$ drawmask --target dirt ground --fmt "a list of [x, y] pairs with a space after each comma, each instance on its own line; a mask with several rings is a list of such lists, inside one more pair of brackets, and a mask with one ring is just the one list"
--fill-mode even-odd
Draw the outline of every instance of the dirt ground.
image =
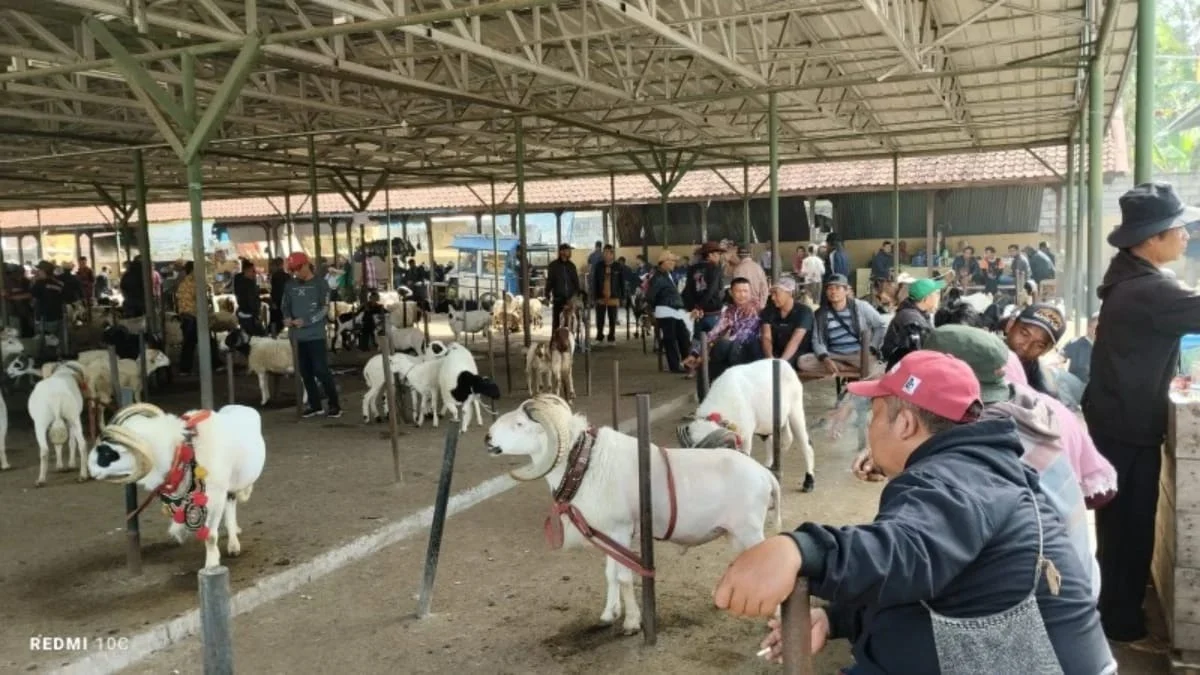
[[[126, 571], [123, 490], [106, 483], [75, 483], [76, 473], [54, 473], [52, 464], [47, 487], [36, 490], [37, 449], [23, 404], [11, 405], [8, 453], [13, 469], [0, 474], [0, 615], [0, 673], [59, 664], [64, 656], [28, 650], [30, 636], [130, 636], [145, 626], [172, 618], [195, 606], [196, 573], [205, 555], [198, 541], [179, 546], [166, 536], [168, 522], [154, 503], [142, 515], [143, 574], [135, 578]], [[286, 377], [262, 414], [268, 450], [267, 466], [250, 502], [240, 511], [244, 552], [238, 559], [222, 559], [230, 568], [234, 590], [424, 508], [434, 500], [447, 423], [434, 430], [427, 419], [422, 429], [402, 424], [400, 446], [403, 483], [395, 484], [386, 424], [360, 424], [363, 385], [359, 365], [370, 355], [351, 353], [336, 357], [335, 368], [349, 371], [337, 378], [346, 414], [339, 420], [298, 420], [295, 416], [293, 385]], [[641, 355], [640, 340], [598, 347], [593, 354], [593, 396], [585, 397], [583, 358], [577, 360], [578, 407], [606, 424], [611, 418], [611, 362], [622, 358], [619, 406], [621, 420], [635, 416], [634, 393], [653, 391], [652, 405], [689, 392], [692, 383], [658, 371], [652, 358]], [[455, 491], [470, 487], [503, 472], [482, 450], [483, 428], [474, 423], [460, 441], [453, 486]], [[198, 405], [198, 383], [179, 379], [168, 390], [150, 396], [153, 402], [176, 414]], [[523, 359], [515, 353], [512, 360], [515, 392], [499, 400], [500, 410], [508, 410], [524, 397]], [[239, 370], [235, 379], [238, 403], [257, 405], [257, 379]], [[218, 406], [227, 399], [224, 374], [213, 381]], [[499, 385], [506, 391], [502, 357], [496, 359]], [[488, 358], [479, 358], [480, 372], [488, 374]], [[470, 346], [483, 351], [487, 343], [478, 341]]]
[[[522, 485], [452, 517], [447, 523], [431, 618], [414, 617], [426, 543], [424, 531], [234, 620], [235, 663], [239, 672], [265, 673], [586, 673], [775, 673], [754, 656], [763, 632], [762, 623], [731, 618], [712, 608], [711, 590], [732, 553], [721, 541], [683, 553], [671, 544], [657, 546], [659, 635], [656, 648], [598, 623], [604, 597], [603, 559], [596, 550], [549, 551], [540, 533], [549, 500], [546, 484]], [[143, 520], [144, 574], [134, 579], [125, 572], [121, 489], [105, 484], [76, 485], [71, 474], [53, 474], [48, 488], [33, 490], [37, 461], [26, 421], [14, 423], [9, 444], [14, 470], [0, 475], [0, 543], [0, 672], [41, 671], [67, 662], [67, 656], [27, 651], [30, 635], [128, 635], [195, 607], [195, 572], [204, 559], [201, 545], [168, 543], [165, 520], [151, 509]], [[265, 475], [242, 515], [244, 553], [226, 560], [235, 592], [259, 579], [426, 507], [433, 501], [445, 430], [403, 428], [404, 484], [393, 484], [390, 449], [383, 425], [360, 425], [358, 415], [362, 381], [357, 372], [339, 377], [348, 414], [339, 421], [295, 420], [290, 382], [263, 417], [270, 455]], [[810, 494], [798, 493], [797, 452], [784, 454], [784, 527], [811, 520], [838, 524], [870, 520], [881, 485], [856, 482], [847, 469], [857, 447], [853, 425], [839, 441], [830, 439], [817, 420], [833, 403], [830, 383], [810, 383], [805, 399], [817, 457], [817, 488]], [[693, 382], [659, 372], [636, 340], [597, 347], [593, 363], [593, 397], [583, 397], [583, 364], [576, 363], [577, 406], [602, 423], [611, 421], [610, 363], [620, 359], [620, 419], [634, 416], [633, 392], [651, 391], [653, 404], [692, 391]], [[453, 491], [459, 491], [506, 471], [512, 463], [482, 453], [482, 430], [474, 426], [460, 441]], [[198, 635], [125, 671], [160, 675], [201, 672]], [[817, 658], [817, 673], [831, 673], [850, 662], [847, 644], [835, 642]], [[1119, 654], [1123, 673], [1165, 673], [1164, 662], [1137, 654]], [[500, 410], [509, 410], [523, 395], [523, 360], [513, 358], [514, 393], [501, 400]], [[174, 412], [195, 404], [195, 390], [154, 399]], [[652, 439], [673, 444], [677, 418], [654, 424]], [[239, 375], [238, 401], [256, 401], [257, 386], [250, 376]], [[497, 359], [498, 382], [505, 388], [502, 360]], [[218, 402], [224, 399], [224, 379], [216, 383]]]

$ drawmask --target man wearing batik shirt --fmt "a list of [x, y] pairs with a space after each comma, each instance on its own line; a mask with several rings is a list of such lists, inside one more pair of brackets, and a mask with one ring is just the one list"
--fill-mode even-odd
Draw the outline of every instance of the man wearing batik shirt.
[[[714, 381], [729, 367], [754, 361], [762, 357], [759, 335], [761, 323], [758, 307], [753, 300], [750, 285], [747, 279], [738, 277], [731, 282], [730, 293], [734, 303], [723, 308], [715, 325], [703, 338], [707, 343], [709, 352], [708, 364], [709, 382]], [[684, 364], [689, 369], [696, 367], [700, 361], [700, 347], [695, 347]], [[702, 400], [705, 393], [702, 389], [702, 378], [697, 378], [698, 397]]]

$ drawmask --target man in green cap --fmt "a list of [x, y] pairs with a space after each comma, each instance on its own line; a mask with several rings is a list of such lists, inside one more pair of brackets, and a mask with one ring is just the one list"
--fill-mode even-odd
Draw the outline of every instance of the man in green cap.
[[933, 329], [932, 318], [940, 303], [940, 293], [945, 284], [942, 280], [926, 279], [918, 279], [908, 286], [908, 296], [898, 307], [896, 313], [885, 334], [881, 351], [889, 370], [907, 353], [921, 348], [923, 337]]

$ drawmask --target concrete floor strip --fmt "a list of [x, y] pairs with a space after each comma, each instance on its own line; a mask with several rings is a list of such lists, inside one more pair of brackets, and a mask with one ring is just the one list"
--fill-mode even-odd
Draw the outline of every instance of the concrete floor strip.
[[[231, 600], [231, 615], [238, 616], [295, 591], [302, 586], [423, 531], [431, 525], [434, 508], [430, 506], [282, 572], [266, 577], [234, 594]], [[106, 675], [117, 672], [200, 632], [200, 615], [198, 607], [170, 620], [162, 622], [130, 638], [127, 649], [97, 652], [52, 671], [57, 675]], [[447, 518], [487, 500], [504, 493], [519, 484], [505, 473], [452, 495], [448, 503]], [[649, 417], [652, 424], [694, 402], [691, 394], [680, 396], [652, 408]], [[635, 417], [620, 422], [619, 429], [626, 433], [636, 433], [637, 421]]]

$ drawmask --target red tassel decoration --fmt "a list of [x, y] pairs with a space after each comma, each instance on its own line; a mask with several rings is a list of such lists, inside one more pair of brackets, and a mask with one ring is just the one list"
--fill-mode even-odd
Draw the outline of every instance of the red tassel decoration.
[[197, 539], [201, 541], [206, 541], [209, 536], [210, 529], [206, 526], [203, 526], [197, 529], [196, 534]]

